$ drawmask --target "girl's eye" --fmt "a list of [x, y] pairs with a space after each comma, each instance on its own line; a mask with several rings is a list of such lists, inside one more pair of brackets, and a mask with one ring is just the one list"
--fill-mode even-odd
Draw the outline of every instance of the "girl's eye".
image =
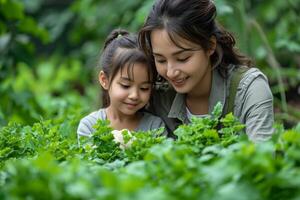
[[120, 83], [121, 87], [125, 89], [127, 89], [131, 86], [129, 85]]

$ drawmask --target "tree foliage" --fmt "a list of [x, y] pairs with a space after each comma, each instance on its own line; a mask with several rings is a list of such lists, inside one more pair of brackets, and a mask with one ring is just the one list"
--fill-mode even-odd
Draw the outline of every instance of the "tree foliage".
[[[111, 1], [104, 0], [70, 1], [51, 1], [37, 0], [33, 1], [3, 0], [0, 3], [0, 92], [1, 96], [0, 119], [0, 124], [4, 125], [10, 121], [21, 122], [31, 124], [42, 117], [55, 117], [68, 101], [86, 108], [81, 112], [91, 111], [99, 105], [99, 88], [94, 80], [98, 69], [97, 63], [104, 39], [111, 30], [118, 27], [126, 28], [133, 32], [137, 32], [142, 25], [147, 14], [151, 8], [153, 1], [132, 0], [128, 1], [117, 0]], [[262, 2], [255, 0], [248, 1], [242, 0], [216, 0], [219, 21], [227, 28], [235, 34], [240, 49], [255, 60], [258, 67], [266, 73], [269, 79], [275, 99], [276, 111], [276, 119], [294, 125], [300, 118], [299, 110], [292, 107], [299, 107], [299, 87], [300, 77], [299, 73], [300, 31], [298, 24], [299, 0], [274, 2], [270, 0]], [[92, 108], [85, 107], [86, 101], [91, 102]]]

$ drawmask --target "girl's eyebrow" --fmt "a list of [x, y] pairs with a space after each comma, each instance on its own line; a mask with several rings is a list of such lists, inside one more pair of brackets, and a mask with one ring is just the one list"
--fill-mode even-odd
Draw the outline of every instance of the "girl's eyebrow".
[[134, 82], [134, 80], [133, 80], [128, 77], [120, 77], [121, 81]]
[[[120, 78], [126, 81], [133, 82], [135, 81], [127, 77], [122, 77]], [[151, 81], [145, 81], [140, 84], [151, 84]]]

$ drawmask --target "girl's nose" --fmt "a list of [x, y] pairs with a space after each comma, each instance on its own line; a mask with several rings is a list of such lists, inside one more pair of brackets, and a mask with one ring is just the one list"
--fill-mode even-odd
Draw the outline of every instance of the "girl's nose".
[[133, 89], [130, 91], [129, 98], [133, 100], [137, 100], [139, 96], [138, 89]]

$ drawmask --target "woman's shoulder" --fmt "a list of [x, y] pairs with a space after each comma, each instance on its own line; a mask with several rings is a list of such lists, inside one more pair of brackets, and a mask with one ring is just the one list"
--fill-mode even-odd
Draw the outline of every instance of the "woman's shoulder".
[[268, 85], [268, 79], [266, 75], [259, 69], [255, 67], [251, 67], [245, 72], [240, 82], [239, 87], [245, 87], [249, 86], [255, 81], [263, 82], [264, 83]]
[[246, 92], [247, 91], [251, 93], [253, 93], [253, 95], [260, 95], [260, 93], [259, 91], [265, 95], [262, 96], [268, 96], [268, 98], [271, 98], [272, 94], [270, 88], [268, 79], [266, 75], [259, 69], [255, 67], [251, 68], [244, 74], [244, 75], [241, 80], [239, 85], [239, 89]]
[[[239, 82], [237, 85], [236, 93], [235, 98], [235, 103], [240, 104], [245, 104], [246, 100], [249, 104], [255, 103], [257, 101], [262, 101], [262, 99], [272, 99], [272, 94], [267, 77], [261, 70], [256, 67], [246, 68], [248, 67], [242, 66], [238, 66], [233, 68], [230, 75], [230, 81], [234, 83], [236, 76], [234, 78], [234, 73], [239, 73], [238, 69], [244, 68], [244, 70], [241, 70], [243, 74], [240, 74]], [[248, 102], [247, 99], [252, 99], [251, 102]]]
[[261, 70], [255, 67], [252, 67], [247, 70], [242, 76], [237, 89], [236, 96], [235, 100], [237, 108], [238, 108], [243, 105], [243, 107], [249, 107], [260, 104], [263, 102], [271, 102], [273, 98], [273, 97], [269, 84], [267, 77]]
[[237, 79], [239, 80], [238, 85], [238, 90], [244, 90], [248, 88], [253, 82], [264, 82], [264, 84], [268, 84], [268, 79], [266, 75], [259, 69], [256, 67], [250, 67], [239, 65], [230, 65], [229, 69], [228, 70], [228, 76], [229, 82], [228, 86]]
[[261, 70], [256, 67], [251, 67], [236, 65], [231, 65], [229, 68], [229, 80], [232, 81], [235, 74], [236, 75], [240, 75], [241, 77], [240, 76], [239, 88], [246, 87], [249, 85], [258, 78], [258, 79], [262, 79], [267, 82], [268, 82], [268, 80], [266, 76]]

